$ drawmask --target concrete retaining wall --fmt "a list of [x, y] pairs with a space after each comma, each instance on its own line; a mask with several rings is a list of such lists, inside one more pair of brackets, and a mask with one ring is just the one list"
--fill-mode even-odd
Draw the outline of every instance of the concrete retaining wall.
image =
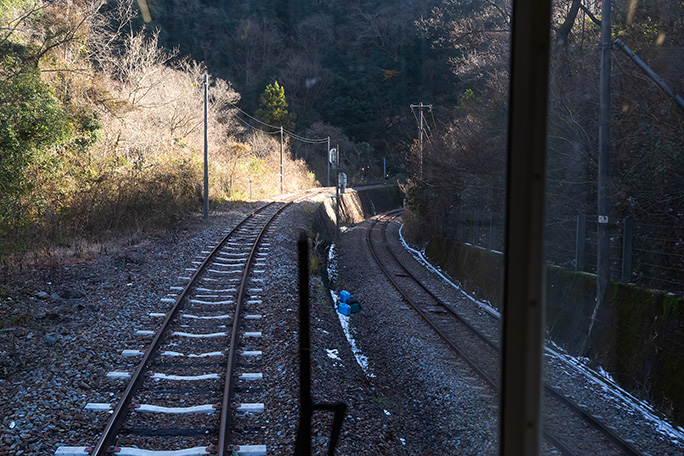
[[[547, 307], [547, 328], [551, 338], [573, 355], [587, 356], [610, 372], [617, 381], [627, 389], [648, 397], [678, 422], [684, 424], [684, 299], [653, 290], [644, 289], [628, 284], [614, 282], [610, 284], [608, 302], [599, 310], [590, 340], [586, 340], [589, 323], [595, 305], [596, 275], [577, 272], [548, 266], [546, 295]], [[503, 279], [503, 255], [440, 237], [434, 237], [429, 241], [426, 252], [431, 259], [462, 284], [464, 288], [481, 299], [488, 300], [496, 307], [501, 308]]]
[[[403, 195], [397, 186], [380, 186], [367, 187], [356, 190], [349, 189], [340, 197], [340, 226], [351, 226], [377, 214], [400, 208], [403, 201]], [[314, 236], [318, 235], [321, 240], [327, 245], [334, 241], [336, 233], [336, 221], [335, 196], [326, 199], [316, 210], [313, 219], [313, 226]]]

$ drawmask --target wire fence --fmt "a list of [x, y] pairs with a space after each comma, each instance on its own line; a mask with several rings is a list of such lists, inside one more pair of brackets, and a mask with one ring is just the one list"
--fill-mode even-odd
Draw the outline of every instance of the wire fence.
[[[684, 226], [680, 223], [654, 223], [649, 220], [621, 219], [609, 222], [611, 280], [632, 283], [643, 287], [660, 290], [678, 295], [684, 295]], [[548, 264], [568, 269], [592, 273], [597, 272], [598, 219], [596, 215], [579, 214], [574, 217], [547, 218], [545, 229], [545, 255]], [[503, 252], [505, 243], [505, 223], [503, 215], [489, 211], [474, 209], [451, 209], [438, 223], [441, 234], [464, 243], [495, 251]]]

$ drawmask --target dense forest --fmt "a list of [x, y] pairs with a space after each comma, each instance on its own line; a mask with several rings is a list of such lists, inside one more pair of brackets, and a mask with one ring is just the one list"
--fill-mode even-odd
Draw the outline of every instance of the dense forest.
[[[441, 121], [450, 118], [452, 109], [456, 106], [460, 89], [450, 69], [448, 52], [433, 45], [417, 22], [441, 2], [429, 0], [341, 2], [333, 1], [213, 1], [148, 1], [151, 17], [150, 28], [160, 30], [160, 43], [204, 62], [211, 71], [230, 81], [241, 96], [240, 107], [249, 113], [255, 113], [260, 95], [268, 84], [277, 81], [284, 87], [290, 109], [297, 114], [297, 129], [303, 136], [318, 138], [330, 136], [339, 145], [346, 170], [354, 182], [382, 176], [382, 158], [386, 159], [391, 173], [406, 172], [404, 157], [407, 147], [417, 136], [417, 126], [410, 105], [422, 102], [435, 106], [435, 113], [444, 111]], [[325, 170], [325, 151], [298, 143], [293, 145], [297, 154], [307, 159], [321, 181]]]
[[210, 2], [174, 0], [149, 2], [152, 20], [150, 27], [161, 30], [160, 41], [170, 48], [174, 47], [204, 62], [215, 73], [231, 81], [242, 96], [241, 105], [247, 112], [255, 112], [259, 96], [267, 84], [276, 79], [286, 88], [290, 108], [297, 113], [300, 129], [321, 122], [340, 127], [356, 141], [366, 141], [375, 147], [383, 147], [405, 132], [391, 121], [397, 115], [409, 116], [409, 104], [439, 98], [441, 106], [450, 99], [453, 106], [456, 99], [446, 55], [434, 47], [416, 25], [416, 21], [427, 15], [438, 2], [431, 0], [371, 1], [353, 2], [295, 0], [276, 0], [255, 2], [236, 0]]
[[[96, 233], [145, 224], [150, 212], [165, 225], [199, 204], [203, 73], [208, 73], [211, 103], [212, 199], [247, 199], [248, 180], [254, 183], [255, 199], [279, 192], [276, 182], [279, 126], [285, 126], [290, 188], [326, 183], [326, 137], [340, 149], [343, 167], [353, 185], [382, 179], [384, 159], [389, 176], [406, 190], [411, 215], [421, 225], [420, 234], [452, 233], [463, 214], [474, 208], [491, 212], [491, 218], [503, 218], [505, 198], [506, 143], [511, 2], [507, 0], [214, 0], [98, 0], [4, 0], [1, 7], [0, 127], [2, 206], [0, 225], [7, 246], [36, 239], [36, 232], [68, 244], [79, 233]], [[560, 225], [580, 213], [596, 215], [600, 13], [599, 0], [553, 0], [547, 206], [551, 226]], [[652, 82], [624, 53], [613, 50], [612, 86], [611, 205], [614, 218], [632, 217], [668, 227], [680, 225], [684, 214], [683, 110]], [[613, 0], [613, 34], [638, 54], [676, 92], [683, 91], [684, 2]], [[558, 232], [551, 245], [571, 241], [572, 236]]]
[[[159, 44], [159, 30], [144, 27], [135, 0], [66, 1], [10, 0], [0, 3], [0, 253], [0, 259], [26, 261], [26, 251], [39, 256], [58, 257], [60, 248], [70, 248], [80, 255], [88, 255], [89, 249], [120, 235], [136, 235], [173, 227], [183, 216], [202, 207], [204, 77], [208, 70], [204, 64]], [[244, 132], [234, 115], [240, 96], [227, 80], [208, 74], [210, 198], [214, 201], [258, 199], [278, 194], [279, 146], [277, 139], [250, 131]], [[302, 160], [294, 158], [286, 146], [284, 172], [287, 192], [315, 185], [315, 178]]]
[[[331, 1], [294, 0], [201, 2], [191, 0], [151, 1], [151, 27], [160, 29], [160, 42], [202, 61], [241, 92], [240, 107], [254, 113], [265, 86], [276, 79], [284, 87], [292, 110], [297, 114], [297, 129], [306, 136], [326, 135], [324, 125], [341, 128], [354, 144], [351, 151], [356, 159], [347, 164], [350, 174], [360, 178], [360, 168], [371, 169], [374, 176], [383, 156], [398, 166], [390, 170], [411, 179], [412, 194], [423, 215], [428, 210], [443, 214], [446, 207], [479, 207], [503, 214], [511, 2], [506, 0], [482, 1], [473, 0]], [[555, 219], [571, 213], [595, 213], [598, 130], [600, 0], [555, 0], [553, 16], [549, 151], [549, 215]], [[668, 221], [680, 220], [684, 211], [681, 144], [684, 137], [683, 111], [616, 47], [612, 75], [613, 96], [612, 199], [616, 217], [647, 217]], [[613, 5], [613, 39], [621, 39], [677, 92], [681, 88], [684, 6], [683, 2], [614, 0]], [[411, 106], [420, 102], [431, 105], [425, 112], [423, 161], [417, 143], [420, 112]], [[302, 153], [317, 170], [315, 153], [304, 147]]]

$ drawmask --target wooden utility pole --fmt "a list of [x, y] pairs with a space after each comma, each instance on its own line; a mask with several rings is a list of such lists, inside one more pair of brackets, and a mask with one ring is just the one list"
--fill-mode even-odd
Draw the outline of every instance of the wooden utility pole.
[[419, 108], [419, 170], [419, 176], [422, 180], [423, 174], [423, 139], [424, 121], [423, 108], [431, 109], [433, 105], [425, 105], [421, 102], [416, 105], [410, 105], [411, 108]]
[[339, 173], [340, 169], [339, 162], [340, 164], [339, 151], [339, 143], [336, 146], [336, 151], [337, 157], [335, 169], [336, 175], [336, 209], [335, 213], [336, 221], [336, 229], [335, 240], [337, 240], [339, 236], [339, 228], [340, 224], [339, 222], [340, 212], [339, 208], [340, 204], [339, 181]]
[[208, 76], [206, 73], [204, 76], [204, 191], [203, 214], [203, 219], [208, 219], [208, 207], [209, 209], [208, 194]]

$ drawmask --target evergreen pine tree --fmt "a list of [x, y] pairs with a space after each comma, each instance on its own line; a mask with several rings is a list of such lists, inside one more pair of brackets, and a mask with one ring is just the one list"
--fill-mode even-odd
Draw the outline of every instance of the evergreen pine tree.
[[284, 129], [292, 131], [295, 127], [296, 114], [287, 111], [288, 104], [285, 97], [284, 88], [276, 80], [273, 84], [269, 84], [258, 100], [260, 107], [255, 113], [257, 118], [268, 124], [276, 126], [282, 126]]

